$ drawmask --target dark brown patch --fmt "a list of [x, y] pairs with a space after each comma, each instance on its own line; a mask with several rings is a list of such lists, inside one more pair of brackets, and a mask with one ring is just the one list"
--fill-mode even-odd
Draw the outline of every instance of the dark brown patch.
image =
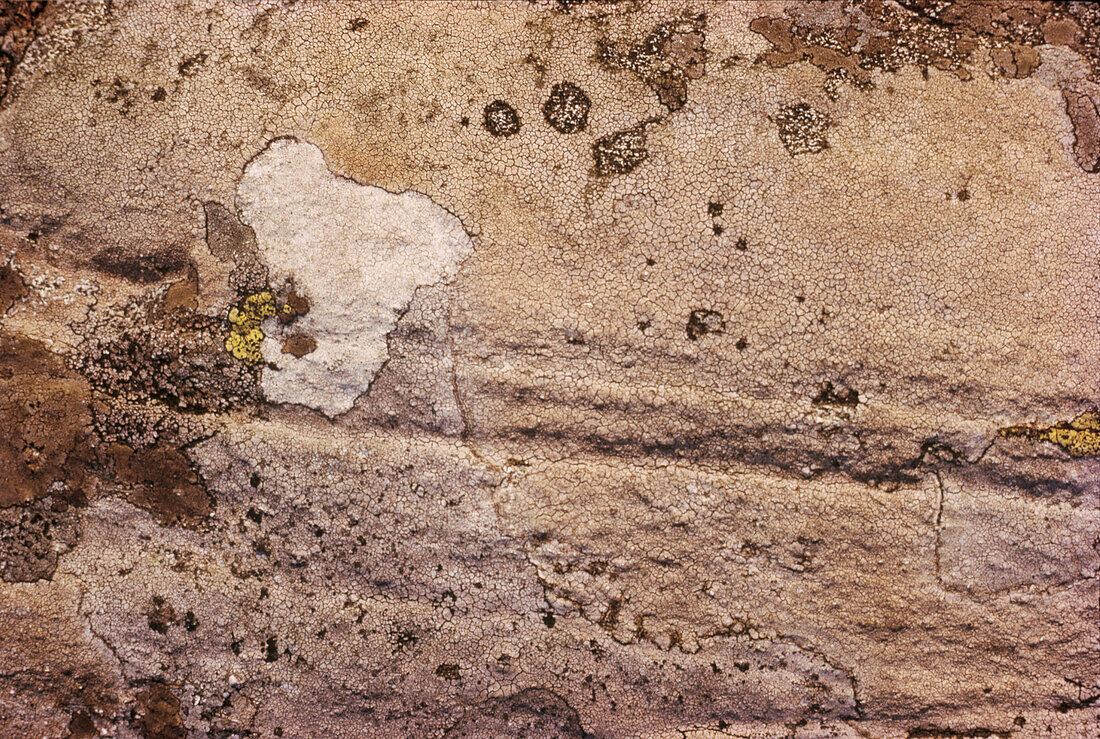
[[0, 480], [0, 507], [10, 506], [45, 496], [54, 483], [58, 483], [57, 495], [73, 501], [82, 500], [87, 462], [93, 457], [90, 443], [91, 415], [88, 409], [91, 388], [80, 377], [68, 369], [61, 357], [49, 351], [39, 342], [15, 334], [0, 334]]
[[208, 57], [207, 52], [199, 52], [182, 60], [177, 67], [178, 74], [182, 77], [189, 77], [194, 75], [202, 66]]
[[284, 324], [291, 324], [297, 317], [307, 315], [311, 306], [309, 300], [296, 292], [295, 288], [292, 286], [278, 314], [278, 320]]
[[598, 625], [603, 629], [609, 633], [614, 632], [618, 625], [620, 615], [622, 606], [622, 602], [618, 599], [613, 598], [609, 602], [607, 608], [598, 620]]
[[504, 100], [496, 100], [486, 105], [484, 111], [483, 124], [487, 131], [495, 137], [507, 137], [518, 133], [520, 129], [520, 119], [516, 109]]
[[605, 136], [596, 141], [592, 148], [596, 175], [603, 177], [630, 173], [646, 160], [648, 155], [645, 123], [637, 126]]
[[792, 156], [807, 153], [817, 153], [826, 149], [829, 145], [825, 137], [826, 131], [832, 124], [828, 115], [818, 111], [803, 102], [798, 104], [783, 106], [777, 115], [771, 119], [777, 124], [779, 138], [784, 146]]
[[232, 357], [225, 349], [226, 324], [221, 320], [186, 311], [158, 314], [145, 305], [132, 304], [105, 323], [93, 328], [74, 359], [74, 366], [102, 393], [131, 403], [155, 400], [173, 409], [196, 413], [226, 410], [251, 404], [259, 398], [256, 370]]
[[897, 4], [883, 0], [864, 0], [841, 5], [839, 17], [819, 13], [823, 5], [812, 3], [791, 4], [793, 19], [760, 17], [751, 22], [750, 29], [764, 36], [773, 46], [757, 60], [777, 68], [806, 59], [827, 73], [826, 90], [835, 97], [838, 80], [845, 79], [861, 87], [871, 84], [870, 70], [894, 71], [907, 65], [953, 72], [963, 80], [972, 76], [965, 66], [983, 42], [990, 46], [994, 68], [1004, 77], [1019, 78], [1032, 74], [1039, 65], [1037, 46], [1048, 43], [1064, 46], [1081, 54], [1091, 63], [1093, 82], [1100, 73], [1100, 7], [1093, 3], [1022, 2], [1018, 0], [959, 0], [951, 3], [938, 0], [898, 0]]
[[155, 683], [136, 695], [138, 726], [144, 739], [183, 739], [185, 734], [180, 713], [180, 700], [165, 684]]
[[820, 391], [811, 402], [815, 405], [829, 405], [849, 407], [856, 407], [859, 403], [859, 393], [854, 389], [843, 385], [839, 386], [834, 386], [833, 382], [825, 382], [822, 386]]
[[76, 711], [71, 717], [68, 726], [68, 733], [65, 739], [92, 739], [99, 736], [97, 728], [89, 715], [83, 711]]
[[34, 582], [40, 579], [50, 580], [56, 569], [59, 554], [67, 552], [78, 542], [80, 531], [78, 514], [73, 507], [47, 497], [24, 505], [0, 509], [0, 579], [7, 582]]
[[120, 277], [132, 282], [144, 284], [158, 282], [171, 275], [177, 275], [189, 266], [189, 259], [186, 249], [179, 245], [173, 245], [148, 253], [131, 253], [118, 247], [110, 247], [96, 254], [92, 259], [92, 265], [104, 273]]
[[258, 249], [255, 233], [252, 228], [242, 223], [238, 217], [216, 201], [208, 201], [203, 204], [205, 217], [206, 241], [212, 254], [223, 262], [237, 261], [241, 258], [257, 254]]
[[550, 94], [543, 107], [544, 119], [559, 133], [568, 134], [580, 132], [586, 129], [591, 102], [586, 93], [578, 86], [570, 82], [561, 82], [554, 85], [551, 89]]
[[443, 663], [438, 666], [435, 671], [436, 674], [441, 677], [448, 680], [456, 680], [460, 679], [460, 669], [458, 665], [453, 663]]
[[16, 302], [27, 295], [27, 290], [20, 274], [10, 265], [2, 265], [0, 269], [0, 316], [7, 312]]
[[129, 500], [134, 504], [152, 513], [165, 525], [181, 524], [194, 526], [212, 511], [212, 500], [198, 474], [182, 451], [164, 443], [136, 451], [123, 444], [112, 444], [107, 448], [119, 482], [130, 487]]
[[166, 635], [170, 627], [176, 623], [176, 617], [174, 609], [163, 597], [158, 596], [154, 596], [146, 610], [146, 618], [147, 624], [151, 630], [162, 635]]
[[686, 333], [689, 340], [694, 341], [707, 334], [723, 333], [725, 328], [725, 321], [721, 313], [713, 310], [698, 309], [691, 312], [686, 327]]
[[164, 311], [185, 310], [194, 311], [198, 306], [199, 278], [198, 272], [195, 266], [191, 265], [186, 276], [181, 280], [172, 284], [165, 293], [162, 306]]
[[993, 49], [991, 53], [991, 58], [994, 65], [1003, 76], [1016, 79], [1028, 77], [1038, 68], [1040, 60], [1038, 50], [1033, 47], [1014, 43], [1002, 47]]
[[317, 347], [316, 341], [311, 337], [307, 335], [298, 333], [287, 337], [284, 341], [282, 347], [282, 353], [287, 354], [291, 354], [297, 358], [300, 358], [314, 351]]

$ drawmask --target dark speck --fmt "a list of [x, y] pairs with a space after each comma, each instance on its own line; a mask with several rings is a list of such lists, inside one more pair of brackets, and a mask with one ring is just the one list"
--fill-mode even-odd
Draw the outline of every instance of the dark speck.
[[271, 636], [265, 641], [264, 656], [264, 660], [269, 663], [274, 662], [279, 658], [277, 637]]

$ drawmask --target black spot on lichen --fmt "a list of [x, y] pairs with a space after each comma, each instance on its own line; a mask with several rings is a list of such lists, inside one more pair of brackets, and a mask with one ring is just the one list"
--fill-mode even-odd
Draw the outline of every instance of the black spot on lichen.
[[192, 610], [188, 610], [185, 614], [184, 619], [184, 625], [186, 630], [190, 632], [197, 630], [199, 623], [197, 618]]
[[825, 137], [825, 132], [832, 124], [828, 115], [818, 111], [803, 102], [793, 105], [783, 106], [772, 120], [777, 124], [779, 137], [784, 146], [792, 156], [807, 153], [817, 153], [826, 149], [829, 145]]
[[725, 322], [722, 314], [716, 311], [703, 309], [698, 309], [691, 312], [686, 327], [686, 333], [690, 341], [696, 341], [702, 336], [707, 334], [724, 332]]
[[484, 110], [483, 125], [490, 134], [496, 137], [505, 137], [513, 135], [520, 130], [520, 118], [514, 107], [502, 100], [495, 100], [487, 105]]
[[206, 52], [200, 52], [187, 58], [180, 62], [177, 68], [178, 72], [181, 77], [188, 77], [194, 74], [202, 65], [206, 60], [208, 56]]
[[395, 645], [395, 650], [399, 652], [404, 652], [414, 646], [418, 642], [418, 638], [410, 629], [403, 629], [390, 632]]
[[0, 317], [17, 302], [27, 295], [28, 291], [20, 273], [9, 265], [2, 265], [0, 269]]
[[436, 674], [441, 677], [448, 680], [456, 680], [460, 679], [460, 670], [458, 665], [453, 663], [443, 663], [438, 666], [435, 671]]
[[146, 613], [147, 623], [150, 629], [162, 635], [166, 634], [170, 626], [175, 623], [175, 612], [171, 605], [165, 601], [165, 599], [159, 596], [153, 596], [150, 606]]
[[603, 177], [630, 173], [646, 160], [648, 153], [646, 146], [647, 142], [644, 124], [602, 137], [593, 144], [593, 153], [596, 174]]
[[271, 663], [277, 661], [279, 656], [277, 636], [270, 636], [264, 644], [264, 661]]
[[820, 391], [811, 402], [815, 405], [830, 405], [850, 407], [854, 407], [858, 405], [859, 401], [859, 393], [855, 389], [844, 386], [837, 387], [831, 382], [825, 382]]
[[578, 86], [570, 82], [556, 83], [552, 88], [549, 96], [543, 107], [544, 118], [554, 129], [563, 134], [569, 134], [583, 131], [586, 127], [591, 103], [586, 93]]

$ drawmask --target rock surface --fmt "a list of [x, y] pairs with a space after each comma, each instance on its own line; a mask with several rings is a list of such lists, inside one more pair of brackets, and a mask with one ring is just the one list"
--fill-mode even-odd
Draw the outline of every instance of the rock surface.
[[573, 0], [481, 4], [442, 0], [429, 3], [0, 3], [0, 736], [24, 737], [1096, 737], [1100, 731], [1100, 179], [1096, 166], [1100, 15], [1093, 4], [1040, 2]]

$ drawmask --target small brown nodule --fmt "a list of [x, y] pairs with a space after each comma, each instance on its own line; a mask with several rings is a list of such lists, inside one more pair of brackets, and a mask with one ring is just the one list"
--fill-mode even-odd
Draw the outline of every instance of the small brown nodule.
[[310, 303], [308, 299], [300, 295], [292, 288], [287, 297], [284, 304], [278, 314], [278, 318], [281, 323], [288, 324], [293, 322], [297, 317], [307, 315], [310, 309]]
[[316, 341], [310, 336], [303, 334], [293, 334], [285, 339], [282, 348], [282, 353], [294, 355], [296, 358], [300, 358], [314, 351], [317, 347]]

